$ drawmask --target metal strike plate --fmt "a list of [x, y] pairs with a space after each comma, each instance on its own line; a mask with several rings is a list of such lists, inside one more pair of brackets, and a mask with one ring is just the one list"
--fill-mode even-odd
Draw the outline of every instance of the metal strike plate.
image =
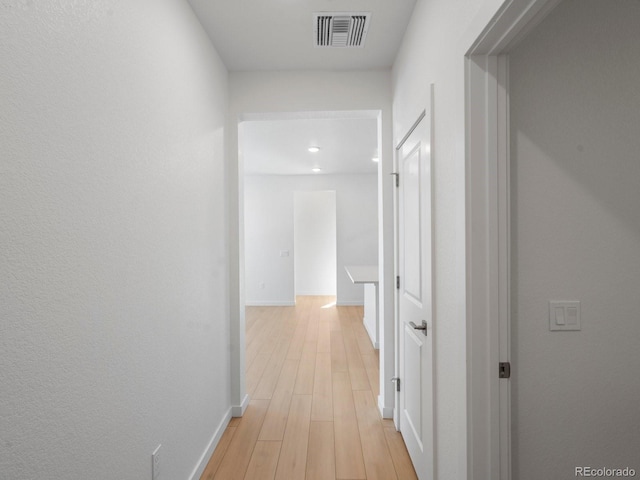
[[511, 370], [510, 363], [508, 362], [501, 362], [499, 365], [499, 378], [510, 378], [511, 374]]

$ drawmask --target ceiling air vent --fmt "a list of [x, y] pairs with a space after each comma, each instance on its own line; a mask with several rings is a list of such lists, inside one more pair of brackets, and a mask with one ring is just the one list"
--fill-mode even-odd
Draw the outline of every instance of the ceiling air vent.
[[338, 48], [351, 47], [363, 47], [369, 26], [370, 12], [362, 12], [354, 13], [348, 12], [328, 13], [324, 12], [314, 14], [315, 34], [315, 47], [322, 47]]

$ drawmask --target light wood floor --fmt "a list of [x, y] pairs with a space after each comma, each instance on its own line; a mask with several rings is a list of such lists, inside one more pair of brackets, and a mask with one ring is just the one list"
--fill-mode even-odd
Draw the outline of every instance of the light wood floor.
[[376, 407], [379, 388], [378, 351], [374, 350], [362, 323], [363, 307], [335, 307], [333, 297], [298, 297], [296, 307], [248, 307], [246, 313], [246, 383], [251, 400], [243, 418], [232, 418], [200, 480], [269, 479], [283, 480], [316, 479], [320, 480], [347, 479], [411, 480], [417, 479], [401, 436], [395, 429], [391, 420], [382, 420]]

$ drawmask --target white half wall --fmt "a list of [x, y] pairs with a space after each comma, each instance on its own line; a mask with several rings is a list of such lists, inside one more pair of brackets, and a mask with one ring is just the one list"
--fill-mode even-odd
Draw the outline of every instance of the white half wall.
[[[377, 174], [355, 174], [351, 175], [245, 176], [245, 242], [246, 300], [248, 305], [286, 305], [295, 303], [294, 264], [294, 192], [335, 190], [336, 205], [337, 303], [344, 305], [363, 305], [363, 285], [354, 285], [348, 277], [344, 269], [344, 265], [357, 265], [376, 264], [378, 254], [377, 221]], [[290, 251], [290, 256], [280, 257], [280, 251]]]
[[[510, 55], [512, 241], [513, 479], [574, 478], [576, 467], [634, 468], [640, 475], [640, 407], [640, 356], [638, 352], [640, 299], [640, 159], [640, 97], [638, 87], [640, 75], [640, 4], [633, 0], [616, 1], [586, 0], [562, 2]], [[549, 300], [577, 300], [581, 302], [581, 331], [549, 331]]]
[[0, 270], [0, 477], [13, 480], [52, 479], [151, 479], [151, 454], [160, 443], [162, 479], [187, 479], [193, 473], [216, 431], [228, 417], [230, 405], [228, 300], [226, 250], [224, 162], [227, 101], [227, 72], [188, 4], [181, 0], [104, 0], [88, 2], [4, 2], [0, 10]]

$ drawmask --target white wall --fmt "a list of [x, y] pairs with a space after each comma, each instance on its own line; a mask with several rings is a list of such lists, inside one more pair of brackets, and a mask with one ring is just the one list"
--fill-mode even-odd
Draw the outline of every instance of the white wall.
[[[247, 304], [269, 305], [274, 304], [292, 304], [295, 300], [294, 275], [294, 213], [293, 209], [294, 191], [306, 191], [336, 190], [337, 304], [363, 304], [363, 287], [351, 282], [344, 269], [345, 265], [376, 264], [378, 255], [377, 220], [377, 176], [373, 174], [353, 175], [251, 176], [245, 176], [245, 244], [246, 298]], [[282, 250], [290, 250], [290, 257], [279, 257]], [[264, 281], [265, 289], [259, 288]]]
[[503, 0], [418, 0], [393, 69], [393, 121], [394, 145], [403, 137], [422, 111], [429, 105], [430, 85], [435, 84], [435, 115], [433, 121], [435, 135], [432, 150], [434, 162], [433, 176], [434, 186], [433, 198], [434, 218], [434, 319], [435, 453], [436, 477], [443, 479], [467, 479], [467, 407], [465, 254], [465, 83], [464, 56], [502, 4]]
[[[336, 191], [295, 191], [293, 200], [294, 212], [294, 263], [295, 291], [296, 295], [336, 295], [337, 266]], [[376, 228], [371, 228], [371, 235], [375, 238]], [[374, 248], [372, 257], [375, 258], [377, 252]], [[375, 214], [375, 201], [371, 209]]]
[[[640, 408], [640, 356], [638, 352], [640, 297], [640, 163], [640, 92], [637, 87], [640, 76], [640, 4], [635, 0], [563, 2], [510, 56], [512, 139], [512, 273], [514, 478], [522, 480], [546, 478], [573, 478], [575, 466], [610, 467], [632, 467], [640, 473]], [[548, 300], [581, 300], [582, 330], [578, 332], [550, 332], [548, 326]]]
[[179, 0], [136, 0], [121, 2], [104, 0], [91, 2], [5, 2], [0, 9], [0, 222], [0, 477], [10, 479], [151, 479], [151, 452], [162, 443], [162, 479], [188, 479], [230, 406], [225, 213], [223, 174], [227, 73], [187, 3]]
[[[293, 192], [293, 259], [296, 295], [336, 295], [336, 267], [338, 261], [336, 255], [336, 192], [332, 190], [319, 190], [321, 191], [305, 192], [299, 191]], [[375, 226], [370, 231], [375, 238]], [[374, 249], [374, 259], [376, 253]]]

